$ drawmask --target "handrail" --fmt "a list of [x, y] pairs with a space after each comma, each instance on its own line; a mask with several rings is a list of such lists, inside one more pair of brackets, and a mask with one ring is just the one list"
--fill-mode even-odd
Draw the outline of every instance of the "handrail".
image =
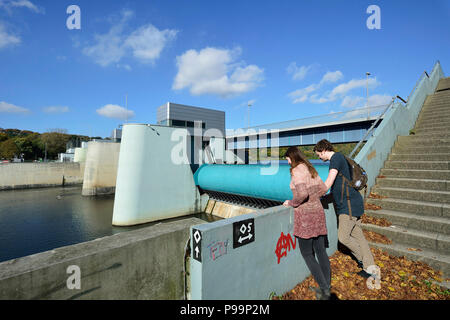
[[375, 120], [371, 126], [367, 131], [363, 138], [362, 138], [351, 152], [349, 155], [350, 159], [362, 143], [372, 131], [387, 111], [393, 104], [397, 97], [393, 97], [391, 101], [379, 117]]
[[[425, 76], [428, 78], [430, 77], [428, 73], [424, 70], [421, 75], [417, 81], [409, 96], [407, 97], [406, 101], [399, 96], [393, 97], [391, 102], [383, 112], [372, 125], [367, 131], [365, 135], [358, 143], [352, 151], [350, 152], [349, 157], [351, 158], [362, 143], [367, 137], [375, 127], [376, 125], [394, 102], [397, 98], [398, 99], [402, 101], [407, 105], [411, 96], [412, 96], [414, 92], [417, 88], [419, 84]], [[431, 72], [432, 74], [434, 70], [440, 62], [441, 61], [437, 60], [434, 65], [432, 70]]]
[[408, 102], [410, 98], [418, 86], [418, 85], [424, 76], [425, 75], [427, 74], [426, 71], [423, 71], [421, 74], [421, 75], [417, 81], [410, 94], [408, 95], [407, 100]]
[[[416, 89], [418, 85], [424, 76], [426, 76], [428, 78], [431, 76], [425, 71], [427, 70], [423, 71], [421, 75], [417, 81], [410, 94], [408, 95], [407, 100], [408, 102], [409, 100], [409, 99], [412, 95]], [[433, 73], [434, 70], [439, 63], [440, 65], [440, 61], [438, 60], [437, 59], [432, 69], [431, 73]]]

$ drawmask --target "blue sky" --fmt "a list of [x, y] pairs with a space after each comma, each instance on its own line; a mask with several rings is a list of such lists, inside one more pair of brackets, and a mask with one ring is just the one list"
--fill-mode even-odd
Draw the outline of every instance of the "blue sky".
[[[65, 128], [69, 133], [105, 137], [128, 117], [129, 122], [156, 123], [156, 108], [168, 101], [226, 111], [226, 128], [247, 127], [247, 102], [252, 101], [250, 125], [259, 125], [346, 110], [364, 106], [366, 94], [366, 71], [371, 72], [369, 83], [369, 105], [385, 104], [394, 94], [407, 97], [422, 72], [431, 70], [436, 60], [440, 60], [446, 77], [450, 66], [450, 1], [443, 0], [417, 1], [271, 1], [208, 1], [198, 0], [126, 1], [0, 0], [0, 127], [44, 132], [53, 128]], [[80, 7], [81, 29], [68, 29], [66, 22], [71, 15], [65, 11], [72, 3]], [[365, 11], [371, 4], [380, 7], [381, 29], [368, 29], [367, 21], [371, 14]], [[128, 114], [125, 108], [125, 98], [128, 93]]]

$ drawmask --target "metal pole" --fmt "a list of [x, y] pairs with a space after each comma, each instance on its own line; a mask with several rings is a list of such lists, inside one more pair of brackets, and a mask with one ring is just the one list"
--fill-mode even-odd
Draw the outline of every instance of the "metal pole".
[[369, 101], [368, 84], [368, 78], [370, 74], [369, 72], [366, 72], [366, 106], [368, 115], [368, 119], [370, 119], [369, 107], [368, 103]]
[[248, 128], [247, 126], [248, 130], [250, 126], [250, 106], [252, 106], [252, 104], [250, 103], [248, 103]]

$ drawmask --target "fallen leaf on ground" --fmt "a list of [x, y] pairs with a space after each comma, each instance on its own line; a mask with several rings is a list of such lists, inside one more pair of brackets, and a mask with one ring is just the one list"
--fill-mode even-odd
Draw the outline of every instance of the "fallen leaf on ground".
[[[440, 286], [434, 282], [436, 277], [442, 273], [433, 269], [423, 262], [409, 260], [404, 257], [400, 257], [392, 256], [380, 249], [376, 248], [371, 248], [372, 253], [376, 264], [380, 266], [381, 278], [381, 289], [369, 289], [367, 285], [367, 280], [356, 274], [360, 270], [357, 266], [357, 264], [350, 256], [337, 250], [330, 258], [332, 285], [331, 292], [335, 299], [347, 300], [450, 300], [450, 290]], [[315, 300], [315, 292], [309, 287], [319, 287], [311, 275], [303, 281], [287, 292], [279, 296], [274, 295], [272, 299], [276, 300], [280, 299], [287, 300]], [[400, 278], [399, 275], [404, 273], [409, 277]], [[345, 275], [346, 273], [350, 276], [339, 277], [338, 275]]]

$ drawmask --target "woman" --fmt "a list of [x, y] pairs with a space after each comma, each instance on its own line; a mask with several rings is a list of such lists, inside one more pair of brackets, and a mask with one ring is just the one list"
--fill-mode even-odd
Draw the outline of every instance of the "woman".
[[[291, 179], [290, 187], [293, 193], [293, 199], [284, 201], [283, 205], [287, 207], [291, 206], [294, 207], [294, 234], [299, 241], [299, 248], [304, 259], [315, 280], [319, 285], [319, 289], [315, 289], [317, 299], [326, 300], [330, 297], [331, 274], [329, 261], [325, 247], [327, 233], [326, 224], [325, 213], [319, 198], [328, 190], [319, 176], [316, 170], [297, 147], [289, 147], [285, 155], [287, 160], [290, 165]], [[314, 253], [317, 255], [318, 261], [316, 259]]]

